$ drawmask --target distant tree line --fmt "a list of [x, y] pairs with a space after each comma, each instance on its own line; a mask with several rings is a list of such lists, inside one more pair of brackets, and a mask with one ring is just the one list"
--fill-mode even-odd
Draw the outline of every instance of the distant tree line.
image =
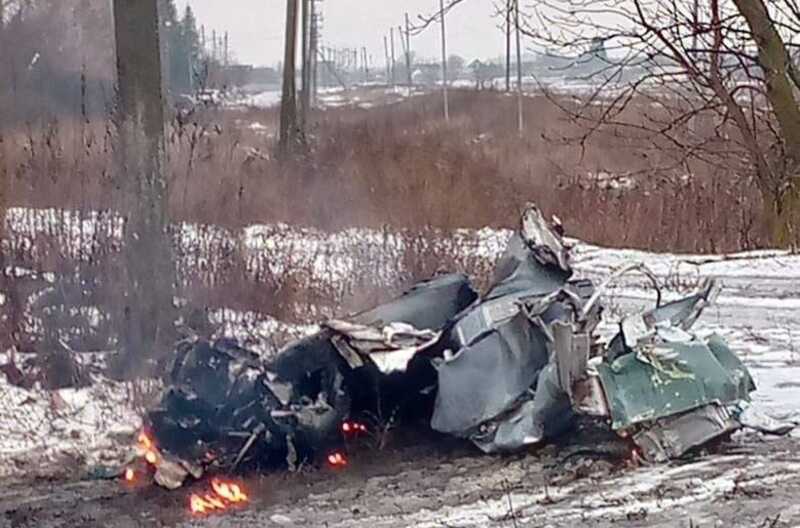
[[[4, 116], [0, 126], [9, 127], [21, 122], [50, 117], [83, 115], [87, 117], [109, 113], [114, 100], [113, 82], [115, 69], [113, 23], [110, 3], [93, 0], [0, 0], [0, 79], [0, 115]], [[203, 50], [201, 34], [191, 7], [179, 14], [174, 0], [159, 0], [162, 38], [163, 69], [170, 94], [186, 93], [210, 84], [220, 67], [221, 58], [212, 56]]]

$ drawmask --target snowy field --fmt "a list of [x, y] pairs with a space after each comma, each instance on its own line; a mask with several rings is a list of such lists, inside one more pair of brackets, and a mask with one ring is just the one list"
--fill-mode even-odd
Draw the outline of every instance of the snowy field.
[[[796, 438], [771, 440], [754, 433], [739, 433], [732, 447], [692, 462], [623, 470], [604, 469], [604, 464], [562, 463], [554, 451], [498, 459], [447, 447], [438, 452], [401, 451], [375, 454], [378, 462], [358, 462], [344, 474], [321, 473], [310, 476], [271, 476], [250, 483], [254, 498], [250, 508], [221, 517], [191, 519], [180, 492], [153, 503], [151, 492], [131, 492], [113, 482], [86, 481], [97, 476], [98, 468], [112, 468], [125, 460], [145, 397], [159, 389], [155, 381], [135, 385], [111, 382], [97, 373], [90, 388], [50, 391], [12, 387], [0, 373], [0, 479], [51, 477], [85, 481], [73, 484], [13, 485], [0, 494], [0, 512], [16, 526], [261, 526], [322, 525], [345, 528], [367, 525], [376, 527], [591, 526], [800, 526], [800, 508], [792, 505], [800, 491], [800, 460]], [[725, 286], [717, 304], [706, 310], [696, 327], [700, 333], [721, 333], [750, 368], [758, 385], [753, 405], [774, 417], [800, 421], [800, 256], [778, 250], [714, 256], [665, 254], [600, 247], [573, 240], [573, 263], [578, 275], [601, 280], [627, 262], [644, 262], [659, 278], [666, 299], [688, 292], [705, 277], [719, 277]], [[185, 224], [176, 231], [180, 266], [214, 271], [220, 250], [234, 248], [250, 270], [267, 268], [278, 277], [302, 270], [309, 287], [335, 292], [358, 283], [354, 277], [369, 273], [372, 283], [391, 288], [408, 277], [409, 252], [457, 253], [456, 266], [485, 274], [502, 251], [511, 232], [488, 229], [426, 234], [425, 245], [396, 231], [355, 229], [332, 233], [283, 225], [258, 225], [235, 231]], [[72, 259], [87, 259], [98, 251], [98, 233], [105, 242], [118, 242], [123, 226], [115, 216], [14, 209], [7, 219], [13, 247], [36, 257], [36, 241], [55, 240]], [[288, 324], [261, 313], [216, 309], [210, 314], [222, 333], [237, 337], [266, 355], [275, 349], [265, 345], [273, 335], [300, 336], [316, 331], [312, 320], [306, 325]], [[613, 320], [651, 305], [656, 295], [643, 277], [630, 275], [608, 291], [604, 336], [615, 331]], [[80, 354], [86, 361], [103, 363], [103, 354]], [[31, 270], [15, 269], [18, 276]], [[55, 276], [45, 269], [47, 281]]]
[[[719, 332], [750, 367], [758, 386], [753, 403], [773, 417], [800, 421], [800, 256], [781, 251], [764, 251], [721, 256], [661, 254], [599, 247], [574, 240], [573, 264], [578, 275], [601, 279], [628, 262], [643, 262], [661, 279], [666, 299], [690, 291], [704, 277], [720, 277], [725, 288], [716, 305], [708, 309], [698, 323], [699, 334]], [[22, 474], [51, 463], [58, 464], [65, 458], [88, 465], [118, 461], [125, 455], [121, 447], [139, 424], [130, 386], [98, 378], [91, 388], [54, 391], [26, 390], [10, 386], [0, 374], [0, 422], [5, 430], [0, 439], [0, 477]], [[283, 225], [252, 226], [236, 232], [182, 225], [178, 239], [183, 266], [213, 268], [212, 244], [207, 238], [226, 237], [253, 269], [266, 266], [276, 277], [296, 269], [310, 270], [308, 284], [336, 290], [336, 286], [351, 282], [354, 275], [370, 273], [374, 282], [390, 288], [408, 271], [402, 269], [407, 251], [421, 251], [421, 247], [407, 248], [408, 239], [390, 231], [354, 229], [331, 234]], [[83, 248], [84, 256], [97, 249], [90, 236], [103, 228], [113, 240], [121, 233], [118, 219], [94, 215], [83, 216], [17, 209], [10, 211], [8, 222], [15, 246], [28, 244], [46, 234], [59, 237], [65, 248]], [[489, 267], [502, 251], [510, 232], [501, 230], [462, 230], [428, 242], [437, 253], [455, 251], [464, 268]], [[224, 333], [254, 344], [270, 340], [272, 334], [299, 336], [314, 332], [316, 325], [289, 325], [263, 314], [218, 310], [211, 314]], [[645, 280], [634, 275], [609, 290], [607, 302], [611, 319], [650, 306], [656, 296]], [[604, 326], [606, 336], [615, 330], [612, 322]]]
[[[420, 87], [410, 90], [406, 87], [400, 86], [394, 87], [367, 85], [355, 85], [346, 90], [341, 87], [323, 88], [318, 91], [317, 103], [319, 108], [325, 109], [349, 106], [366, 109], [398, 102], [415, 95], [426, 93], [426, 89]], [[266, 109], [279, 107], [281, 99], [281, 90], [268, 90], [228, 101], [225, 106], [238, 107], [242, 106]]]
[[[372, 83], [367, 85], [357, 84], [347, 89], [340, 87], [332, 87], [320, 89], [318, 100], [319, 107], [323, 109], [347, 106], [366, 109], [398, 102], [413, 96], [437, 92], [440, 88], [433, 86], [418, 85], [411, 90], [403, 86], [389, 87]], [[605, 96], [612, 96], [619, 93], [625, 88], [625, 84], [592, 82], [587, 80], [558, 78], [554, 77], [538, 79], [529, 78], [523, 79], [523, 91], [526, 96], [540, 95], [545, 91], [556, 94], [583, 97], [592, 95], [601, 87]], [[273, 89], [252, 94], [228, 101], [225, 106], [244, 106], [265, 109], [278, 107], [281, 100], [281, 91]], [[451, 89], [471, 90], [476, 88], [476, 81], [472, 79], [461, 79], [450, 82]], [[495, 78], [483, 83], [483, 88], [498, 91], [505, 91], [505, 78]], [[512, 91], [516, 86], [516, 79], [512, 79]]]

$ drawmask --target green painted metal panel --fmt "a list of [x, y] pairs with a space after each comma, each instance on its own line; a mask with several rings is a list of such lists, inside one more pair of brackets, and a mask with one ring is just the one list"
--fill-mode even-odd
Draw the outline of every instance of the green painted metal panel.
[[714, 402], [726, 404], [748, 399], [754, 385], [747, 369], [730, 350], [720, 338], [714, 338], [708, 343], [697, 341], [660, 343], [645, 347], [620, 357], [610, 364], [604, 363], [597, 367], [608, 402], [613, 428], [617, 430], [624, 429], [636, 424], [655, 420], [691, 410]]

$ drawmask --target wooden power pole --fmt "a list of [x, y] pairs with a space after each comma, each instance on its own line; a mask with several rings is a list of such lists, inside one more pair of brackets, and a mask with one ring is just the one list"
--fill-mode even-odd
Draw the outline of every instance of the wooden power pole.
[[123, 365], [129, 368], [147, 358], [158, 358], [174, 340], [174, 294], [176, 286], [176, 273], [169, 234], [168, 203], [168, 182], [164, 127], [164, 108], [160, 46], [158, 0], [113, 0], [117, 64], [117, 82], [118, 94], [116, 118], [119, 136], [116, 179], [122, 192], [120, 209], [126, 212], [124, 259], [127, 273], [122, 300], [120, 340], [123, 352]]
[[506, 92], [510, 92], [511, 80], [511, 46], [512, 24], [512, 18], [513, 0], [507, 0], [506, 3], [506, 80], [505, 78], [506, 86]]
[[384, 34], [384, 47], [385, 55], [386, 75], [386, 79], [387, 85], [390, 81], [391, 77], [391, 66], [389, 52], [388, 37]]
[[311, 0], [302, 0], [302, 41], [301, 45], [302, 53], [302, 63], [301, 76], [302, 82], [300, 127], [302, 135], [306, 129], [308, 118], [310, 113], [311, 87]]
[[442, 60], [443, 95], [445, 121], [449, 122], [450, 117], [449, 110], [448, 81], [447, 56], [446, 37], [446, 26], [445, 17], [444, 0], [440, 0], [441, 32]]
[[410, 34], [411, 30], [409, 14], [406, 11], [405, 16], [405, 52], [406, 58], [407, 78], [407, 82], [409, 90], [412, 88], [413, 82], [412, 62], [410, 42]]
[[310, 20], [311, 28], [309, 56], [310, 66], [311, 108], [317, 104], [318, 84], [318, 56], [320, 25], [320, 16], [316, 8], [317, 0], [311, 0], [310, 5]]
[[283, 81], [280, 116], [279, 149], [284, 156], [297, 145], [298, 138], [297, 105], [296, 83], [295, 81], [296, 71], [297, 31], [298, 7], [298, 0], [287, 0], [287, 9], [285, 35], [285, 49], [283, 69]]
[[391, 64], [391, 81], [392, 87], [396, 87], [396, 58], [395, 49], [394, 28], [390, 28], [390, 42]]
[[518, 110], [518, 130], [521, 137], [524, 133], [523, 94], [522, 77], [522, 61], [520, 17], [519, 0], [515, 0], [515, 11], [516, 47], [517, 69], [517, 88]]

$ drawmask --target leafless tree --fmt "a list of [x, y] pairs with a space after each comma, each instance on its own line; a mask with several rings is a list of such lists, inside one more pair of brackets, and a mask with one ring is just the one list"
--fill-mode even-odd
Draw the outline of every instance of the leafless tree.
[[[532, 43], [572, 57], [572, 62], [560, 66], [563, 76], [572, 75], [593, 84], [595, 89], [578, 104], [561, 104], [569, 98], [551, 97], [571, 118], [584, 124], [585, 133], [576, 140], [585, 142], [602, 128], [613, 127], [615, 133], [648, 142], [653, 150], [672, 152], [671, 169], [692, 172], [691, 162], [702, 164], [729, 173], [732, 186], [749, 179], [755, 182], [763, 198], [763, 217], [775, 243], [782, 246], [800, 246], [800, 74], [794, 60], [800, 47], [800, 3], [794, 0], [675, 0], [540, 0], [525, 6], [523, 28]], [[420, 16], [414, 32], [421, 32], [441, 15]], [[469, 0], [451, 0], [442, 11], [446, 12]]]
[[118, 99], [116, 118], [119, 137], [117, 182], [121, 191], [119, 209], [127, 212], [124, 257], [127, 273], [122, 302], [122, 330], [120, 334], [126, 367], [147, 358], [158, 358], [174, 338], [174, 294], [176, 285], [175, 270], [169, 237], [167, 170], [164, 130], [164, 108], [160, 50], [158, 0], [114, 0], [114, 23], [116, 42]]
[[583, 81], [593, 81], [594, 90], [578, 106], [565, 104], [561, 106], [574, 119], [585, 123], [584, 142], [601, 128], [610, 126], [639, 138], [647, 138], [655, 149], [674, 151], [674, 167], [692, 173], [692, 163], [700, 163], [729, 173], [732, 186], [752, 178], [763, 196], [764, 218], [776, 245], [796, 246], [800, 240], [800, 105], [798, 77], [791, 59], [791, 50], [797, 46], [800, 22], [797, 0], [778, 0], [767, 6], [763, 0], [677, 0], [662, 2], [655, 0], [543, 0], [527, 13], [526, 33], [540, 44], [572, 51], [573, 64], [591, 60], [595, 67], [583, 72]]

